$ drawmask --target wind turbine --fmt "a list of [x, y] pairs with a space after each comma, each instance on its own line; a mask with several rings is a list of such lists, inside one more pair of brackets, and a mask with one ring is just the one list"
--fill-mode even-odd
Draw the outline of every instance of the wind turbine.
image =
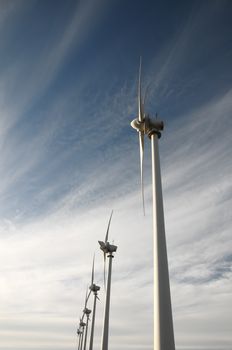
[[113, 253], [115, 253], [117, 249], [117, 246], [113, 245], [111, 245], [108, 241], [109, 230], [113, 212], [112, 210], [110, 217], [104, 242], [102, 241], [98, 241], [100, 245], [100, 249], [103, 251], [104, 255], [104, 282], [105, 280], [105, 272], [106, 254], [109, 259], [108, 272], [107, 284], [106, 295], [105, 303], [104, 320], [103, 328], [102, 343], [102, 350], [108, 350], [108, 344], [109, 326], [109, 322], [110, 300], [111, 281], [112, 269], [112, 260], [114, 256]]
[[81, 333], [80, 334], [80, 339], [81, 337], [79, 344], [78, 350], [82, 350], [83, 344], [84, 331], [86, 324], [83, 320], [84, 316], [84, 313], [81, 319], [80, 317], [80, 320], [79, 327]]
[[88, 293], [88, 289], [87, 289], [85, 301], [85, 306], [83, 312], [83, 318], [85, 314], [86, 316], [86, 323], [85, 332], [84, 345], [83, 349], [86, 350], [87, 338], [88, 331], [88, 327], [90, 316], [91, 310], [87, 308], [87, 304], [91, 291], [90, 291], [88, 295], [87, 291]]
[[95, 325], [95, 321], [96, 305], [96, 300], [99, 299], [97, 294], [100, 289], [100, 287], [95, 284], [94, 281], [94, 265], [95, 257], [93, 258], [92, 273], [91, 280], [91, 284], [89, 288], [90, 290], [94, 295], [94, 299], [93, 312], [92, 317], [91, 332], [90, 337], [89, 350], [92, 350], [93, 348], [94, 329]]
[[78, 340], [78, 350], [80, 350], [81, 340], [83, 331], [82, 333], [82, 331], [79, 327], [77, 330], [77, 334], [79, 339]]
[[153, 229], [154, 251], [154, 350], [175, 350], [175, 346], [173, 326], [172, 312], [170, 291], [168, 265], [166, 244], [163, 205], [162, 189], [160, 165], [158, 144], [158, 140], [161, 136], [161, 132], [164, 126], [163, 121], [151, 119], [149, 115], [145, 113], [144, 107], [145, 102], [142, 98], [141, 87], [141, 58], [140, 60], [138, 90], [138, 117], [131, 122], [131, 126], [138, 131], [139, 135], [140, 157], [140, 170], [143, 207], [144, 208], [143, 166], [144, 152], [144, 138], [146, 134], [151, 142], [152, 170], [152, 184], [153, 206]]

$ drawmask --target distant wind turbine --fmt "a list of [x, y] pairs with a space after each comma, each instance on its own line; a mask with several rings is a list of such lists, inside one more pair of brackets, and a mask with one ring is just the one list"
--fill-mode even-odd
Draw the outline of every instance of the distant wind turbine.
[[78, 341], [78, 350], [80, 350], [81, 344], [81, 340], [83, 331], [82, 331], [80, 327], [77, 329]]
[[78, 350], [82, 350], [83, 344], [84, 331], [86, 324], [83, 320], [84, 314], [81, 319], [80, 317], [79, 330], [80, 328], [80, 340]]
[[108, 241], [109, 230], [113, 212], [112, 210], [111, 215], [109, 221], [105, 238], [105, 241], [98, 241], [100, 245], [100, 249], [103, 251], [104, 255], [104, 282], [105, 280], [105, 272], [106, 254], [109, 259], [108, 272], [107, 284], [106, 295], [105, 303], [104, 320], [103, 328], [102, 345], [102, 350], [108, 350], [108, 344], [109, 326], [109, 322], [110, 300], [111, 281], [112, 267], [112, 260], [114, 256], [113, 253], [115, 253], [117, 249], [117, 246], [113, 245], [111, 245]]
[[141, 184], [143, 208], [144, 212], [144, 195], [143, 172], [144, 146], [144, 138], [146, 134], [151, 141], [152, 167], [152, 183], [153, 205], [153, 223], [154, 257], [154, 350], [174, 350], [175, 348], [173, 325], [169, 280], [168, 265], [165, 232], [161, 176], [159, 155], [158, 144], [158, 140], [161, 136], [161, 132], [163, 129], [163, 121], [158, 120], [156, 114], [156, 119], [152, 120], [148, 114], [145, 114], [144, 105], [144, 100], [142, 100], [141, 87], [141, 58], [140, 60], [138, 90], [138, 117], [131, 122], [131, 126], [138, 131], [139, 135], [140, 161], [140, 170]]
[[87, 308], [87, 304], [91, 291], [90, 291], [88, 295], [88, 290], [87, 288], [85, 302], [85, 306], [83, 312], [83, 316], [86, 315], [86, 323], [85, 332], [84, 345], [83, 350], [86, 350], [87, 338], [88, 331], [88, 327], [90, 316], [91, 310]]
[[95, 284], [94, 281], [94, 267], [95, 257], [94, 255], [92, 269], [91, 284], [89, 288], [90, 290], [94, 295], [94, 299], [93, 312], [92, 316], [91, 331], [90, 337], [89, 350], [92, 350], [93, 348], [94, 329], [95, 325], [95, 321], [96, 305], [96, 300], [99, 299], [97, 294], [100, 289], [100, 287]]

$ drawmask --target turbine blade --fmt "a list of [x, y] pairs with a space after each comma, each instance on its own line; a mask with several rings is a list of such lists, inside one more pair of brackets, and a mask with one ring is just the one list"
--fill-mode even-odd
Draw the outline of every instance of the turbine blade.
[[87, 285], [86, 295], [85, 300], [85, 309], [87, 306], [87, 304], [91, 290], [88, 295], [88, 289], [89, 289]]
[[113, 213], [113, 210], [112, 210], [108, 224], [107, 230], [105, 238], [105, 244], [106, 244], [108, 240], [109, 230], [110, 226]]
[[144, 118], [143, 105], [141, 91], [141, 75], [142, 61], [142, 57], [140, 57], [139, 75], [138, 86], [138, 120], [141, 122], [143, 122]]
[[142, 104], [143, 102], [143, 110], [144, 108], [147, 97], [148, 93], [151, 83], [150, 83], [146, 86], [143, 100]]
[[96, 298], [97, 299], [100, 301], [100, 299], [97, 295]]
[[104, 289], [106, 292], [106, 254], [104, 251]]
[[93, 285], [94, 279], [94, 265], [95, 259], [95, 255], [94, 253], [92, 268], [92, 272], [91, 281], [91, 285]]
[[[89, 296], [90, 298], [91, 291], [92, 290], [90, 290], [87, 297], [87, 302], [88, 302]], [[87, 304], [87, 303], [86, 303], [86, 304]]]
[[145, 209], [144, 192], [144, 187], [143, 172], [143, 168], [144, 150], [144, 133], [140, 131], [139, 132], [139, 138], [140, 156], [140, 167], [141, 185], [141, 194], [142, 196], [143, 212], [145, 216]]

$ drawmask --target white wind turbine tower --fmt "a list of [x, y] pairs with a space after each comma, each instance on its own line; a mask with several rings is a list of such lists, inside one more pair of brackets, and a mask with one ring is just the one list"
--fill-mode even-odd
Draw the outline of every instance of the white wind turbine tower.
[[106, 254], [109, 259], [108, 272], [107, 284], [106, 295], [105, 303], [104, 320], [103, 328], [102, 343], [102, 350], [108, 350], [108, 346], [109, 326], [109, 322], [110, 300], [111, 283], [112, 265], [112, 260], [114, 256], [113, 253], [115, 253], [117, 249], [117, 246], [113, 245], [111, 245], [108, 241], [109, 230], [113, 211], [111, 213], [105, 238], [105, 241], [98, 241], [100, 245], [100, 249], [103, 251], [104, 255], [104, 283], [105, 281], [105, 270]]
[[89, 350], [92, 350], [93, 348], [94, 329], [95, 325], [95, 321], [96, 305], [96, 300], [99, 299], [97, 294], [100, 289], [100, 287], [95, 284], [94, 281], [94, 263], [95, 257], [93, 258], [92, 273], [91, 280], [91, 284], [89, 288], [90, 290], [94, 295], [94, 299], [93, 312], [92, 316], [91, 331], [90, 337]]
[[144, 144], [144, 137], [146, 134], [151, 141], [152, 167], [152, 183], [153, 205], [153, 229], [154, 251], [154, 350], [175, 350], [173, 324], [171, 303], [169, 279], [168, 265], [166, 243], [162, 193], [162, 189], [160, 165], [158, 144], [158, 140], [161, 136], [161, 132], [163, 129], [163, 122], [156, 119], [152, 120], [144, 110], [144, 98], [142, 101], [141, 90], [141, 58], [140, 63], [138, 89], [138, 117], [131, 122], [131, 126], [138, 131], [139, 135], [140, 155], [141, 185], [142, 190], [143, 208], [144, 208], [143, 170]]

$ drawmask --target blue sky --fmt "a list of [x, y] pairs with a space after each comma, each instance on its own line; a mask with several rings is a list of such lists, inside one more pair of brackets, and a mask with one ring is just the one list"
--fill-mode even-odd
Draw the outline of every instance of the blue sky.
[[[98, 281], [102, 284], [102, 258], [96, 241], [104, 237], [110, 210], [115, 209], [110, 235], [119, 248], [114, 261], [110, 345], [113, 350], [152, 349], [152, 249], [150, 152], [148, 140], [146, 144], [145, 174], [146, 218], [142, 215], [139, 178], [139, 159], [137, 137], [130, 125], [137, 112], [137, 84], [139, 57], [143, 56], [143, 88], [149, 85], [146, 109], [152, 114], [158, 113], [166, 124], [160, 145], [166, 228], [169, 259], [176, 349], [229, 350], [232, 344], [230, 307], [231, 303], [231, 193], [232, 69], [231, 21], [232, 5], [230, 1], [150, 1], [88, 0], [84, 1], [0, 0], [0, 7], [0, 197], [0, 293], [1, 297], [0, 328], [0, 349], [5, 350], [72, 350], [76, 345], [75, 333], [78, 317], [82, 309], [86, 286], [89, 281], [93, 253], [96, 251], [96, 272]], [[100, 345], [104, 294], [102, 289], [98, 306], [96, 343]]]

